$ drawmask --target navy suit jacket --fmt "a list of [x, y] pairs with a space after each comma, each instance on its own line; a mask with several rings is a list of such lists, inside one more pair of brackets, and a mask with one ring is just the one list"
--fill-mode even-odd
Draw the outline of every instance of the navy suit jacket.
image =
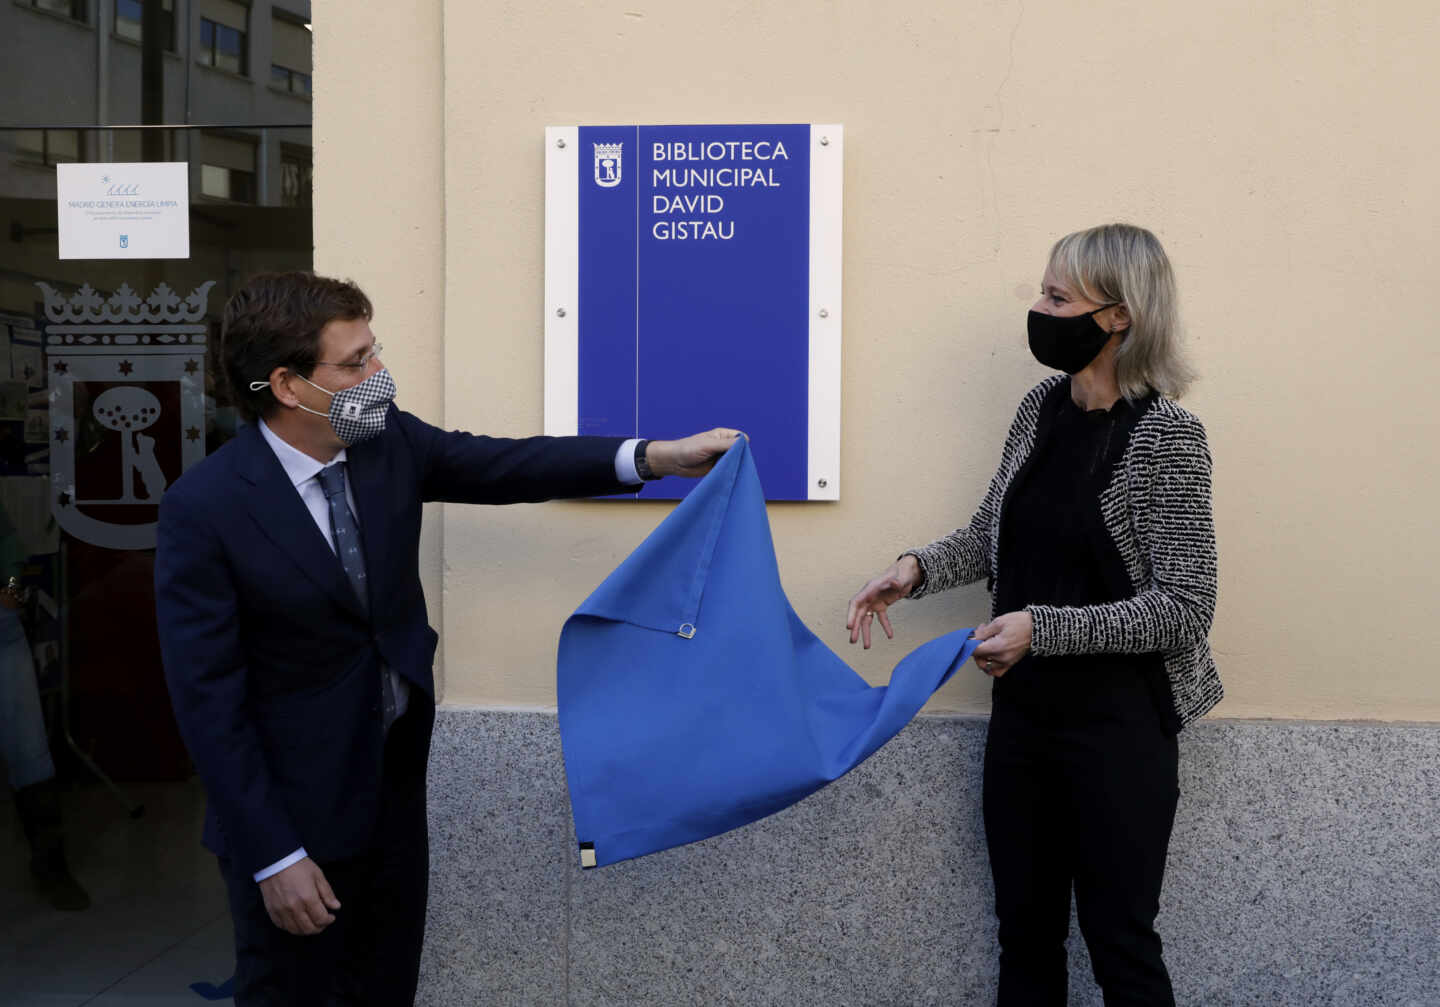
[[382, 663], [402, 674], [412, 687], [410, 716], [424, 717], [422, 766], [434, 712], [432, 664], [438, 636], [428, 624], [417, 559], [423, 502], [510, 503], [624, 492], [613, 471], [620, 438], [493, 438], [440, 430], [392, 406], [382, 436], [347, 449], [347, 469], [363, 539], [371, 604], [367, 616], [322, 534], [256, 424], [250, 426], [168, 488], [160, 507], [156, 564], [157, 617], [165, 671], [178, 724], [209, 796], [203, 843], [238, 869], [253, 874], [301, 847], [322, 864], [370, 849], [377, 821], [383, 741], [379, 708]]

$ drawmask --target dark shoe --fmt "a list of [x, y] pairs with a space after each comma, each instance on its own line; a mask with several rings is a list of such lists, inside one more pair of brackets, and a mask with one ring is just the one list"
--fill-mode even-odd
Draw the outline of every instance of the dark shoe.
[[16, 804], [31, 851], [30, 872], [37, 889], [55, 909], [69, 911], [84, 910], [90, 905], [90, 898], [70, 872], [64, 851], [62, 821], [57, 787], [54, 778], [16, 790]]

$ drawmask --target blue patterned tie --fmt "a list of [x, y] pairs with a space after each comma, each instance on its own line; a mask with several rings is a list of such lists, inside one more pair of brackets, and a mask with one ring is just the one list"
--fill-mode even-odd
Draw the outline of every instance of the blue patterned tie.
[[349, 508], [345, 492], [345, 479], [343, 463], [328, 466], [320, 470], [317, 477], [328, 502], [335, 550], [340, 560], [345, 573], [362, 606], [368, 614], [369, 602], [361, 541], [358, 526]]
[[[362, 606], [368, 614], [369, 602], [363, 551], [358, 526], [348, 504], [345, 492], [345, 472], [343, 462], [320, 469], [317, 477], [328, 502], [335, 550], [345, 573]], [[388, 667], [382, 669], [382, 695], [384, 726], [387, 731], [397, 716], [395, 686]]]

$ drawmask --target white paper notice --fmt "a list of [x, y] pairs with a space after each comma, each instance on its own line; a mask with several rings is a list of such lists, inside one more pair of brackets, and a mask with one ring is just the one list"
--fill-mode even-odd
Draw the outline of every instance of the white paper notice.
[[57, 165], [59, 259], [156, 259], [189, 257], [189, 232], [188, 165], [183, 162], [156, 163], [64, 163]]

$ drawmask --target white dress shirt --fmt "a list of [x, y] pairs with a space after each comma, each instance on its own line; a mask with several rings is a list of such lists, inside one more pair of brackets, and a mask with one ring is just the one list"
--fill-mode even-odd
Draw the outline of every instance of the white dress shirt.
[[[259, 425], [261, 434], [276, 456], [332, 551], [335, 547], [328, 503], [318, 477], [320, 470], [346, 461], [346, 451], [342, 448], [329, 463], [322, 463], [286, 442], [261, 419]], [[615, 478], [623, 484], [641, 483], [634, 462], [634, 452], [639, 439], [629, 439], [621, 444], [614, 459]], [[303, 846], [289, 855], [255, 873], [254, 880], [259, 883], [309, 856]], [[385, 668], [393, 684], [397, 719], [407, 710], [410, 694], [410, 684], [395, 671]], [[347, 503], [358, 527], [359, 518], [350, 481], [347, 477], [344, 482]]]

